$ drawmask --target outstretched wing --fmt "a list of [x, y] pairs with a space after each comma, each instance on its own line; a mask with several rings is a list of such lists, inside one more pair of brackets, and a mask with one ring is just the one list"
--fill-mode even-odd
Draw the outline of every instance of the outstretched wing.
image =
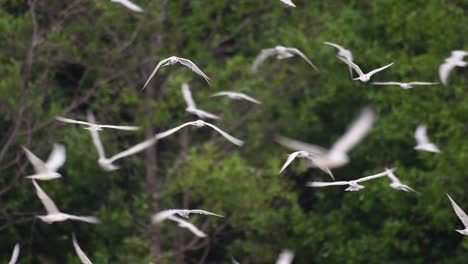
[[455, 212], [465, 227], [466, 228], [468, 228], [468, 217], [466, 213], [459, 207], [451, 197], [447, 194], [447, 195], [450, 200], [452, 206]]
[[193, 124], [197, 121], [191, 121], [193, 122], [188, 122], [183, 124], [176, 127], [163, 132], [156, 134], [155, 137], [158, 140], [166, 137], [172, 134], [185, 127], [191, 125], [195, 125]]
[[205, 123], [206, 125], [212, 128], [222, 135], [224, 137], [229, 141], [234, 144], [238, 146], [242, 146], [244, 143], [243, 141], [236, 138], [230, 135], [226, 132], [222, 130], [216, 126], [210, 123], [206, 122]]
[[415, 81], [417, 82], [411, 82], [408, 84], [413, 85], [436, 85], [441, 83], [437, 82], [419, 82]]
[[306, 186], [311, 187], [321, 187], [336, 186], [347, 185], [350, 183], [346, 181], [336, 181], [334, 182], [308, 182], [307, 181]]
[[253, 103], [260, 104], [262, 103], [258, 100], [250, 96], [243, 93], [236, 93], [237, 95], [238, 96], [243, 99], [249, 101]]
[[205, 119], [203, 118], [216, 119], [220, 119], [220, 117], [216, 115], [200, 109], [188, 109], [187, 111], [190, 113], [197, 115], [200, 118]]
[[147, 80], [142, 89], [143, 91], [145, 88], [157, 72], [161, 67], [165, 66], [165, 65], [170, 59], [171, 58], [167, 58], [165, 59], [160, 61], [155, 68], [148, 79]]
[[64, 163], [66, 159], [66, 150], [64, 145], [58, 144], [54, 144], [53, 149], [46, 163], [46, 165], [49, 170], [54, 172], [58, 170]]
[[83, 121], [71, 119], [59, 116], [56, 116], [55, 119], [62, 122], [76, 124], [86, 125], [90, 126], [93, 125], [93, 124]]
[[306, 55], [296, 48], [286, 48], [287, 52], [298, 55], [299, 56], [302, 58], [316, 70], [318, 71], [318, 69], [307, 57]]
[[[90, 131], [93, 142], [98, 153], [99, 159], [106, 159], [105, 154], [105, 153], [101, 140], [99, 136], [99, 132], [96, 130], [92, 129], [88, 130]], [[96, 122], [96, 120], [92, 112], [89, 111], [87, 114], [87, 119], [89, 123], [95, 124]]]
[[76, 252], [79, 258], [83, 264], [92, 264], [92, 262], [90, 260], [83, 251], [80, 247], [76, 239], [75, 234], [72, 234], [73, 245]]
[[[372, 175], [360, 178], [354, 181], [357, 182], [362, 182], [378, 178], [387, 176], [388, 175], [388, 171], [386, 171]], [[395, 169], [391, 169], [392, 171]]]
[[372, 84], [377, 85], [397, 85], [399, 86], [404, 83], [398, 82], [372, 82]]
[[124, 126], [108, 125], [99, 125], [99, 127], [104, 128], [109, 128], [113, 129], [122, 130], [131, 131], [138, 130], [141, 128], [137, 126]]
[[189, 68], [194, 72], [203, 77], [209, 85], [211, 85], [211, 81], [209, 77], [194, 63], [190, 60], [183, 58], [179, 58], [179, 62], [183, 65]]
[[373, 70], [368, 73], [369, 77], [370, 77], [376, 73], [382, 71], [387, 68], [393, 65], [395, 63], [393, 62], [389, 64], [379, 68]]
[[152, 137], [140, 143], [139, 143], [136, 145], [109, 158], [108, 162], [112, 163], [113, 162], [124, 157], [132, 155], [142, 151], [150, 147], [156, 143], [157, 139], [158, 138]]
[[28, 149], [26, 147], [22, 146], [22, 148], [26, 155], [29, 161], [30, 161], [34, 168], [37, 174], [38, 173], [44, 173], [48, 172], [48, 168], [47, 165], [34, 154]]
[[199, 229], [194, 225], [191, 223], [187, 221], [182, 219], [175, 216], [170, 216], [167, 218], [178, 223], [180, 227], [185, 228], [189, 230], [198, 237], [202, 237], [202, 238], [207, 236], [204, 232]]
[[441, 81], [443, 85], [446, 85], [448, 80], [449, 75], [452, 70], [455, 66], [455, 64], [449, 61], [447, 61], [445, 62], [439, 66], [439, 76]]
[[189, 85], [187, 83], [183, 83], [181, 86], [181, 90], [183, 95], [183, 97], [187, 105], [187, 108], [191, 108], [195, 109], [197, 108], [192, 96]]
[[291, 1], [293, 0], [279, 0], [282, 2], [287, 5], [292, 7], [296, 7], [296, 5]]
[[255, 60], [251, 67], [251, 72], [253, 72], [253, 73], [257, 71], [259, 66], [263, 63], [263, 61], [267, 59], [267, 58], [276, 54], [276, 49], [272, 48], [267, 48], [269, 49], [264, 49], [259, 53], [255, 59]]
[[79, 216], [68, 214], [66, 214], [69, 219], [77, 221], [81, 221], [89, 223], [96, 224], [100, 222], [101, 221], [97, 218], [93, 216]]
[[282, 173], [289, 165], [298, 155], [301, 151], [296, 151], [298, 152], [294, 152], [288, 155], [288, 157], [286, 161], [281, 168], [279, 172], [280, 173]]
[[59, 213], [59, 211], [55, 204], [52, 200], [41, 188], [34, 179], [32, 181], [34, 186], [35, 186], [37, 196], [38, 196], [42, 203], [49, 215], [50, 214]]
[[337, 56], [337, 58], [344, 62], [353, 68], [360, 76], [365, 74], [363, 72], [358, 65], [351, 61], [347, 59], [340, 56]]
[[279, 144], [292, 150], [299, 151], [306, 151], [309, 153], [319, 155], [326, 154], [327, 150], [319, 146], [307, 143], [281, 136], [275, 136], [275, 139]]
[[16, 243], [12, 255], [10, 259], [9, 264], [16, 264], [17, 260], [18, 260], [20, 251], [20, 247], [19, 243]]
[[388, 177], [392, 182], [393, 183], [397, 184], [401, 184], [401, 182], [396, 176], [394, 173], [394, 170], [395, 172], [396, 168], [388, 169], [387, 167], [385, 171]]
[[414, 136], [418, 144], [425, 144], [429, 143], [429, 140], [427, 134], [427, 126], [425, 125], [419, 125], [416, 130]]
[[192, 210], [187, 210], [189, 214], [200, 214], [212, 216], [223, 217], [225, 216], [217, 214], [204, 210], [198, 209], [190, 209]]

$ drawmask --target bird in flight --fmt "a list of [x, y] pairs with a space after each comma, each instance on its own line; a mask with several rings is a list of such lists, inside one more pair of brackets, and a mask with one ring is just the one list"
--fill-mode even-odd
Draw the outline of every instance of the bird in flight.
[[436, 85], [440, 83], [438, 82], [411, 82], [407, 83], [401, 82], [372, 82], [372, 84], [377, 85], [386, 85], [390, 86], [394, 85], [399, 86], [403, 89], [409, 89], [416, 85]]
[[291, 264], [294, 258], [294, 252], [290, 250], [286, 249], [281, 252], [276, 262], [276, 264]]
[[441, 151], [439, 149], [434, 143], [430, 142], [430, 141], [427, 135], [427, 126], [425, 125], [419, 125], [416, 130], [414, 136], [417, 142], [417, 145], [413, 149], [418, 150], [432, 152], [437, 153]]
[[365, 74], [364, 73], [360, 68], [360, 67], [353, 62], [339, 56], [337, 58], [344, 62], [350, 66], [358, 73], [359, 77], [355, 78], [352, 79], [355, 80], [359, 80], [362, 82], [368, 82], [373, 75], [389, 67], [395, 63], [393, 62], [387, 65], [373, 70]]
[[103, 125], [95, 124], [88, 122], [77, 120], [57, 116], [56, 119], [57, 120], [62, 122], [75, 124], [86, 125], [85, 129], [92, 130], [103, 130], [103, 128], [107, 128], [121, 130], [127, 130], [129, 131], [133, 130], [137, 130], [140, 128], [136, 126], [123, 126], [107, 125]]
[[190, 213], [191, 214], [198, 214], [207, 215], [211, 216], [224, 217], [224, 216], [210, 212], [205, 210], [195, 209], [190, 210], [188, 209], [171, 209], [167, 210], [161, 211], [152, 216], [152, 221], [153, 223], [157, 223], [163, 221], [169, 217], [172, 216], [177, 215], [184, 218], [189, 218]]
[[[298, 158], [302, 158], [307, 159], [313, 162], [314, 160], [318, 155], [316, 154], [310, 153], [306, 151], [297, 151], [288, 155], [288, 157], [286, 161], [281, 168], [279, 173], [282, 173], [294, 159]], [[333, 181], [334, 180], [334, 176], [328, 167], [323, 167], [322, 170], [332, 177]]]
[[313, 154], [310, 161], [312, 167], [318, 167], [323, 170], [326, 168], [331, 169], [343, 166], [349, 162], [348, 152], [354, 147], [367, 135], [373, 124], [376, 118], [374, 111], [369, 108], [364, 108], [357, 119], [353, 122], [344, 135], [335, 142], [329, 150], [325, 149], [319, 146], [283, 137], [278, 136], [276, 140], [282, 145], [290, 149], [297, 151], [304, 151]]
[[256, 104], [261, 104], [261, 102], [252, 97], [247, 95], [243, 93], [228, 91], [220, 91], [222, 92], [218, 92], [210, 96], [213, 97], [222, 96], [226, 96], [229, 98], [236, 100], [244, 100], [249, 101]]
[[13, 252], [9, 262], [7, 263], [12, 264], [16, 264], [19, 257], [20, 250], [20, 246], [18, 242], [17, 244], [15, 244]]
[[[335, 47], [338, 51], [337, 56], [338, 56], [351, 62], [353, 61], [353, 56], [351, 51], [335, 43], [329, 42], [324, 42], [324, 44]], [[350, 77], [353, 78], [353, 75], [352, 68], [349, 64], [348, 66], [350, 74]]]
[[64, 163], [66, 159], [66, 151], [64, 146], [60, 144], [54, 144], [53, 149], [48, 159], [45, 163], [35, 155], [28, 149], [22, 145], [22, 148], [26, 155], [28, 159], [34, 167], [35, 173], [36, 174], [25, 177], [38, 180], [50, 180], [62, 177], [57, 171]]
[[36, 193], [47, 212], [47, 215], [41, 215], [36, 217], [40, 218], [43, 221], [49, 224], [56, 222], [70, 220], [82, 221], [95, 224], [100, 222], [96, 217], [88, 216], [77, 216], [60, 212], [56, 205], [52, 200], [41, 188], [33, 178], [32, 182], [36, 190]]
[[292, 0], [280, 0], [281, 2], [287, 5], [292, 7], [296, 7], [294, 3], [293, 4]]
[[251, 72], [255, 72], [259, 69], [258, 68], [267, 58], [272, 56], [276, 56], [277, 57], [275, 58], [280, 60], [290, 58], [296, 55], [300, 56], [303, 59], [310, 65], [315, 69], [318, 70], [318, 68], [299, 50], [297, 48], [287, 47], [281, 46], [279, 45], [273, 48], [271, 48], [263, 49], [256, 58], [254, 62], [251, 67]]
[[189, 85], [187, 83], [183, 83], [181, 86], [181, 90], [185, 101], [187, 105], [186, 111], [199, 117], [200, 118], [219, 119], [219, 116], [213, 114], [197, 108], [192, 96]]
[[463, 61], [464, 57], [468, 55], [468, 51], [460, 50], [456, 50], [451, 52], [451, 56], [445, 59], [443, 63], [439, 66], [439, 76], [442, 83], [442, 84], [446, 85], [448, 83], [448, 79], [449, 75], [454, 68], [457, 67], [464, 67], [468, 66], [468, 62]]
[[456, 231], [463, 235], [468, 236], [468, 216], [455, 202], [450, 196], [450, 195], [447, 194], [447, 195], [456, 214], [463, 224], [465, 229], [457, 230]]
[[361, 178], [355, 180], [347, 181], [325, 182], [308, 182], [305, 186], [312, 187], [324, 187], [333, 186], [348, 185], [348, 187], [344, 190], [347, 191], [358, 191], [365, 188], [366, 187], [358, 183], [378, 178], [387, 176], [388, 175], [388, 171], [386, 169], [386, 171], [372, 175]]
[[76, 252], [79, 258], [82, 263], [83, 264], [92, 264], [92, 262], [90, 260], [83, 251], [80, 247], [76, 239], [75, 234], [72, 234], [73, 245]]
[[184, 58], [173, 56], [170, 57], [160, 61], [157, 65], [144, 85], [142, 89], [143, 91], [148, 84], [160, 68], [178, 63], [182, 64], [190, 69], [194, 72], [203, 77], [209, 85], [211, 85], [211, 81], [209, 77], [197, 66], [190, 60]]
[[403, 191], [407, 192], [411, 191], [416, 192], [416, 191], [407, 185], [402, 184], [400, 180], [398, 179], [394, 173], [394, 171], [397, 169], [393, 168], [391, 169], [386, 169], [386, 174], [391, 181], [390, 187], [394, 189]]
[[118, 3], [122, 4], [122, 5], [131, 10], [137, 12], [143, 12], [144, 10], [142, 8], [128, 0], [111, 0], [111, 2]]

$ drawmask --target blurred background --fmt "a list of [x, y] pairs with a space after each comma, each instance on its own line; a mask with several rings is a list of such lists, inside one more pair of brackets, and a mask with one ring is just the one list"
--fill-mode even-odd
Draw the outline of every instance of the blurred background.
[[[133, 0], [145, 10], [139, 14], [108, 0], [21, 0], [0, 0], [0, 259], [6, 263], [16, 242], [21, 244], [20, 263], [79, 263], [71, 241], [71, 232], [75, 233], [82, 248], [94, 263], [230, 263], [233, 257], [241, 263], [274, 263], [283, 248], [293, 249], [296, 254], [294, 263], [465, 263], [468, 258], [468, 240], [453, 230], [463, 228], [444, 193], [448, 192], [463, 209], [468, 210], [467, 181], [468, 133], [467, 68], [458, 68], [451, 73], [449, 85], [423, 86], [408, 90], [387, 86], [377, 86], [350, 80], [347, 66], [336, 58], [336, 49], [322, 43], [329, 40], [351, 50], [358, 65], [366, 71], [394, 62], [393, 66], [374, 76], [375, 81], [439, 81], [438, 67], [452, 50], [468, 50], [468, 2], [464, 0], [294, 1], [296, 8], [291, 8], [276, 0]], [[398, 192], [390, 188], [388, 179], [373, 180], [360, 192], [346, 192], [340, 187], [312, 189], [305, 186], [307, 180], [329, 181], [329, 175], [295, 161], [281, 176], [277, 173], [290, 151], [275, 143], [274, 136], [281, 135], [327, 147], [343, 134], [350, 123], [366, 105], [376, 110], [378, 119], [368, 136], [350, 153], [351, 163], [333, 171], [337, 180], [349, 180], [380, 172], [386, 167], [397, 167], [397, 176], [419, 193]], [[200, 108], [223, 117], [214, 124], [247, 143], [241, 148], [233, 145], [208, 128], [187, 128], [163, 140], [144, 152], [119, 160], [120, 171], [106, 172], [97, 165], [98, 156], [88, 131], [79, 126], [65, 125], [53, 119], [58, 115], [85, 121], [86, 111], [93, 110], [99, 123], [142, 126], [138, 132], [105, 130], [100, 133], [107, 155], [111, 156], [130, 147], [159, 132], [197, 119], [186, 112], [180, 86], [187, 81]], [[23, 177], [34, 172], [20, 146], [25, 145], [41, 158], [46, 159], [55, 142], [67, 146], [67, 161], [59, 171], [64, 178], [40, 184], [63, 212], [98, 216], [103, 223], [97, 225], [68, 221], [49, 225], [34, 217], [46, 213], [30, 181]], [[173, 222], [151, 224], [151, 214], [170, 208], [204, 209], [226, 216], [219, 218], [194, 215], [189, 219], [208, 234], [207, 238], [199, 239]], [[299, 57], [283, 60], [267, 59], [255, 75], [248, 70], [260, 50], [277, 45], [297, 47], [321, 70], [317, 72]], [[141, 88], [158, 62], [172, 55], [191, 59], [213, 80], [210, 88], [200, 76], [179, 65], [161, 68], [144, 92]], [[414, 151], [414, 131], [418, 124], [428, 124], [429, 137], [442, 149], [440, 154]], [[261, 105], [208, 96], [223, 89], [244, 92], [262, 101]]]

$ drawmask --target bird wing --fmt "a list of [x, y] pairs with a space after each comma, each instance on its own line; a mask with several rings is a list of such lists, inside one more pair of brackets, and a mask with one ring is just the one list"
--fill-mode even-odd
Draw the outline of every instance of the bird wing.
[[117, 2], [119, 2], [124, 6], [133, 11], [138, 12], [143, 12], [144, 10], [142, 8], [128, 0], [120, 0]]
[[319, 146], [310, 144], [296, 140], [281, 136], [275, 136], [275, 139], [279, 144], [292, 150], [299, 151], [307, 151], [308, 153], [320, 155], [325, 154], [328, 150], [325, 149]]
[[437, 82], [419, 82], [415, 81], [417, 82], [411, 82], [408, 84], [413, 85], [436, 85], [441, 83]]
[[389, 64], [379, 68], [373, 70], [366, 74], [370, 75], [368, 76], [370, 77], [376, 73], [382, 71], [387, 68], [393, 65], [395, 63], [393, 62]]
[[372, 84], [377, 85], [398, 85], [398, 86], [404, 83], [398, 82], [372, 82]]
[[250, 96], [243, 93], [234, 93], [238, 96], [243, 99], [257, 104], [261, 104], [261, 101], [258, 100]]
[[466, 228], [468, 228], [468, 216], [455, 202], [450, 196], [450, 195], [447, 194], [448, 197], [455, 212], [458, 217], [461, 221], [465, 227]]
[[20, 250], [20, 246], [18, 242], [16, 245], [15, 243], [14, 251], [13, 249], [12, 255], [10, 259], [9, 264], [16, 264], [17, 261], [19, 256]]
[[279, 173], [282, 173], [288, 166], [298, 155], [301, 151], [296, 151], [298, 152], [294, 152], [288, 155], [288, 157], [286, 161], [281, 168]]
[[222, 135], [224, 137], [229, 141], [234, 144], [238, 146], [242, 146], [244, 143], [243, 141], [236, 138], [230, 135], [226, 132], [222, 130], [216, 126], [210, 123], [206, 122], [205, 123], [206, 125], [212, 128]]
[[290, 250], [283, 250], [280, 254], [276, 262], [276, 264], [291, 264], [294, 258], [294, 252], [293, 252]]
[[187, 108], [192, 108], [196, 109], [197, 107], [193, 99], [190, 89], [189, 85], [187, 83], [183, 83], [181, 86], [181, 90], [182, 90], [183, 97], [187, 105]]
[[131, 131], [138, 130], [141, 128], [137, 126], [124, 126], [108, 125], [99, 125], [99, 127], [104, 128], [109, 128], [113, 129], [122, 130]]
[[393, 169], [386, 169], [385, 172], [386, 172], [388, 177], [392, 182], [392, 183], [401, 184], [401, 181], [397, 178], [395, 174], [394, 175], [395, 168], [391, 168]]
[[318, 71], [318, 69], [307, 57], [307, 56], [298, 49], [296, 48], [286, 48], [287, 52], [298, 55], [299, 56], [302, 58], [315, 69]]
[[207, 236], [204, 232], [197, 228], [196, 226], [189, 222], [175, 216], [170, 216], [167, 218], [178, 223], [180, 227], [185, 228], [189, 230], [198, 237], [202, 237], [202, 238]]
[[439, 76], [442, 83], [442, 84], [446, 85], [448, 80], [448, 77], [453, 68], [456, 66], [455, 64], [449, 61], [446, 61], [446, 62], [440, 65], [439, 68]]
[[83, 251], [80, 247], [76, 239], [75, 234], [72, 234], [73, 245], [76, 252], [79, 258], [83, 264], [92, 264], [92, 262], [90, 260]]
[[365, 74], [363, 72], [358, 65], [353, 62], [348, 60], [348, 59], [338, 56], [337, 57], [337, 58], [344, 62], [353, 68], [360, 76]]
[[363, 177], [356, 180], [354, 181], [357, 182], [362, 182], [378, 178], [382, 177], [387, 176], [388, 172], [386, 171], [382, 172], [376, 174]]
[[223, 96], [231, 96], [235, 93], [234, 92], [226, 91], [220, 91], [222, 92], [218, 92], [211, 95], [210, 97]]
[[48, 172], [48, 168], [46, 164], [28, 149], [26, 147], [22, 146], [22, 148], [26, 155], [29, 161], [30, 161], [34, 168], [37, 174], [38, 173], [44, 173]]
[[217, 214], [204, 210], [198, 209], [190, 209], [192, 210], [187, 210], [189, 214], [200, 214], [212, 216], [223, 217], [225, 216]]
[[46, 163], [46, 165], [49, 170], [54, 172], [58, 170], [64, 163], [66, 159], [66, 150], [64, 145], [58, 144], [54, 144], [53, 149]]
[[296, 7], [296, 5], [290, 0], [279, 0], [282, 2], [287, 5], [294, 7]]
[[419, 125], [416, 130], [414, 136], [418, 144], [425, 144], [429, 143], [429, 140], [427, 134], [427, 126], [425, 125]]
[[351, 149], [358, 143], [367, 135], [373, 124], [376, 118], [375, 112], [369, 108], [364, 108], [359, 116], [352, 124], [345, 134], [336, 142], [335, 142], [330, 151], [330, 152], [337, 151], [341, 152], [346, 153]]
[[157, 134], [156, 133], [155, 138], [159, 140], [160, 139], [164, 138], [172, 134], [185, 127], [190, 125], [194, 125], [196, 121], [191, 121], [193, 122], [188, 122], [171, 129], [168, 130]]
[[264, 49], [259, 53], [255, 59], [255, 60], [251, 67], [251, 72], [255, 72], [257, 71], [259, 66], [263, 63], [263, 61], [267, 59], [267, 58], [276, 54], [276, 49], [272, 48], [267, 48], [269, 49]]
[[336, 181], [334, 182], [308, 182], [307, 181], [306, 186], [311, 187], [321, 187], [334, 186], [347, 185], [350, 183], [346, 181]]
[[37, 196], [38, 196], [42, 203], [48, 213], [49, 214], [60, 213], [59, 209], [58, 209], [53, 201], [41, 188], [34, 179], [33, 181], [32, 179], [33, 184], [35, 187]]
[[101, 221], [97, 218], [93, 216], [79, 216], [68, 214], [66, 214], [67, 217], [72, 220], [81, 221], [85, 222], [90, 223], [96, 224], [100, 222]]
[[176, 214], [176, 213], [181, 210], [175, 209], [171, 209], [167, 210], [164, 210], [157, 213], [152, 216], [152, 223], [158, 223], [163, 221], [167, 219], [168, 219], [169, 216], [172, 216]]
[[196, 115], [200, 118], [219, 119], [220, 119], [220, 117], [216, 115], [200, 109], [191, 109], [188, 112]]
[[83, 121], [71, 119], [59, 116], [56, 116], [55, 119], [62, 122], [76, 124], [80, 124], [85, 125], [92, 126], [93, 124]]
[[[99, 132], [96, 130], [92, 129], [88, 130], [90, 131], [93, 142], [98, 153], [99, 158], [102, 159], [106, 159], [105, 154], [104, 148], [102, 144], [101, 140], [99, 136]], [[88, 112], [87, 114], [87, 118], [90, 123], [95, 124], [96, 122], [95, 118], [92, 112]]]
[[183, 58], [179, 58], [179, 62], [183, 65], [189, 68], [194, 72], [203, 77], [209, 85], [211, 85], [211, 81], [209, 77], [194, 63], [190, 60]]
[[152, 137], [148, 139], [135, 145], [132, 147], [113, 156], [107, 160], [111, 163], [117, 160], [127, 156], [132, 155], [136, 153], [140, 152], [148, 148], [156, 143], [157, 139], [158, 138]]
[[142, 89], [143, 90], [145, 89], [148, 84], [160, 68], [166, 66], [165, 64], [170, 60], [170, 58], [166, 58], [166, 59], [160, 61], [154, 69], [150, 76], [147, 80]]

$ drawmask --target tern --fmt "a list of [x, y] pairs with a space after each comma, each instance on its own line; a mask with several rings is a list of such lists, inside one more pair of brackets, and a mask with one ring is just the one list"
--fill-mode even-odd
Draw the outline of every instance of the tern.
[[445, 194], [447, 195], [456, 214], [463, 224], [464, 225], [464, 229], [458, 230], [454, 230], [456, 231], [463, 235], [468, 236], [468, 216], [455, 202], [450, 196], [449, 194]]
[[400, 86], [401, 88], [406, 90], [407, 89], [413, 88], [413, 86], [418, 85], [436, 85], [440, 83], [438, 82], [411, 82], [407, 83], [401, 82], [372, 82], [372, 84], [377, 85], [389, 85], [389, 86], [393, 85]]
[[395, 63], [393, 62], [387, 65], [373, 70], [365, 74], [364, 73], [360, 68], [360, 67], [353, 62], [338, 56], [338, 58], [353, 68], [359, 75], [359, 77], [355, 78], [352, 79], [355, 80], [359, 80], [362, 82], [367, 82], [370, 80], [371, 76], [378, 72], [379, 72], [389, 67]]
[[243, 93], [228, 91], [221, 91], [210, 96], [213, 97], [222, 96], [226, 96], [229, 98], [236, 100], [244, 100], [249, 101], [256, 104], [261, 104], [261, 102], [252, 97], [247, 95]]
[[294, 252], [286, 249], [281, 252], [276, 262], [276, 264], [291, 264], [294, 258]]
[[[354, 180], [348, 181], [326, 182], [308, 182], [305, 186], [312, 187], [324, 187], [331, 186], [348, 185], [348, 187], [344, 190], [347, 191], [358, 191], [365, 188], [366, 187], [358, 183], [378, 178], [387, 176], [389, 171], [385, 170], [384, 172], [379, 173], [361, 178]], [[393, 170], [395, 169], [390, 169]]]
[[45, 163], [35, 155], [28, 149], [22, 145], [22, 148], [26, 155], [28, 159], [34, 167], [35, 173], [36, 174], [25, 177], [38, 180], [50, 180], [62, 177], [57, 171], [64, 163], [66, 159], [66, 151], [64, 146], [60, 144], [54, 144], [53, 149], [46, 163]]
[[203, 77], [209, 85], [211, 85], [211, 81], [209, 77], [197, 66], [190, 60], [184, 58], [173, 56], [172, 56], [168, 58], [160, 61], [157, 65], [144, 85], [142, 89], [143, 90], [161, 67], [172, 65], [179, 63], [187, 67], [193, 71], [194, 72]]
[[75, 234], [72, 234], [73, 245], [76, 252], [79, 258], [83, 264], [92, 264], [92, 262], [90, 260], [83, 251], [80, 247], [76, 239]]
[[[353, 56], [351, 51], [335, 43], [329, 42], [324, 42], [324, 44], [335, 47], [338, 51], [337, 56], [341, 57], [351, 62], [353, 61]], [[351, 78], [353, 78], [352, 66], [348, 65]]]
[[153, 223], [157, 223], [163, 221], [169, 217], [177, 214], [177, 215], [182, 217], [185, 218], [189, 218], [190, 213], [191, 214], [200, 214], [207, 215], [211, 216], [224, 217], [224, 216], [210, 212], [205, 210], [195, 209], [190, 210], [188, 209], [171, 209], [167, 210], [161, 211], [160, 212], [154, 215], [153, 214], [152, 221]]
[[374, 111], [368, 108], [364, 108], [358, 118], [354, 121], [345, 134], [334, 143], [332, 147], [328, 150], [318, 146], [283, 137], [278, 136], [276, 140], [282, 145], [290, 149], [297, 151], [305, 151], [317, 156], [312, 158], [311, 167], [318, 167], [322, 169], [326, 168], [331, 169], [340, 167], [346, 165], [349, 161], [348, 152], [354, 147], [367, 135], [373, 124], [376, 118]]
[[281, 2], [287, 5], [292, 7], [296, 7], [294, 3], [293, 4], [292, 0], [280, 0]]
[[[88, 131], [90, 131], [92, 139], [99, 156], [98, 163], [102, 169], [106, 171], [110, 171], [119, 169], [119, 167], [114, 165], [110, 163], [106, 156], [102, 142], [100, 138], [99, 133], [97, 130], [92, 129]], [[93, 124], [97, 122], [96, 121], [94, 115], [90, 112], [88, 112], [87, 117], [88, 122]]]
[[217, 116], [213, 114], [197, 108], [192, 96], [189, 85], [187, 83], [183, 83], [181, 86], [181, 90], [185, 101], [187, 105], [186, 111], [199, 117], [200, 118], [219, 119], [219, 116]]
[[128, 0], [111, 0], [111, 2], [118, 3], [122, 4], [122, 5], [131, 10], [137, 12], [143, 12], [144, 10], [142, 8]]
[[279, 45], [272, 48], [263, 49], [256, 58], [252, 66], [251, 65], [251, 70], [252, 72], [256, 72], [258, 68], [263, 62], [265, 60], [269, 57], [274, 56], [279, 60], [284, 59], [290, 58], [296, 55], [300, 56], [302, 58], [315, 69], [318, 70], [318, 68], [299, 50], [297, 48], [287, 47], [281, 46]]
[[18, 242], [17, 244], [15, 244], [13, 252], [9, 262], [7, 263], [11, 264], [15, 264], [17, 261], [19, 256], [20, 250], [20, 246]]
[[468, 56], [468, 51], [458, 50], [456, 50], [451, 52], [451, 56], [445, 59], [443, 65], [442, 63], [439, 67], [439, 76], [441, 81], [445, 86], [448, 82], [448, 78], [451, 71], [456, 67], [464, 67], [468, 66], [468, 62], [463, 61], [463, 57]]
[[[319, 156], [316, 154], [310, 153], [306, 151], [297, 151], [288, 155], [288, 157], [286, 161], [281, 168], [279, 173], [282, 173], [295, 158], [304, 158], [314, 162], [314, 159]], [[334, 176], [328, 167], [321, 167], [322, 170], [331, 176], [334, 181]]]
[[398, 179], [394, 173], [394, 171], [397, 169], [393, 168], [391, 169], [386, 169], [386, 172], [388, 177], [392, 182], [390, 185], [390, 187], [394, 189], [403, 191], [407, 192], [411, 191], [416, 192], [416, 191], [407, 185], [402, 184], [400, 180]]
[[242, 146], [244, 143], [243, 141], [236, 138], [230, 135], [216, 126], [210, 123], [206, 122], [202, 120], [198, 120], [196, 121], [188, 122], [171, 129], [164, 132], [159, 133], [154, 136], [158, 140], [166, 137], [174, 133], [187, 126], [192, 126], [199, 127], [208, 126], [210, 127], [219, 133], [225, 138], [232, 143], [238, 146]]
[[438, 147], [428, 139], [427, 132], [427, 126], [425, 125], [419, 125], [416, 130], [414, 136], [417, 142], [417, 144], [414, 148], [415, 150], [426, 151], [430, 152], [439, 153], [440, 151]]
[[99, 131], [104, 129], [102, 128], [107, 128], [121, 130], [126, 130], [130, 131], [133, 130], [137, 130], [140, 128], [136, 126], [125, 126], [105, 125], [101, 125], [87, 122], [83, 121], [66, 118], [58, 116], [57, 115], [56, 120], [67, 123], [77, 124], [86, 125], [85, 129], [92, 130], [97, 130]]
[[71, 220], [82, 221], [95, 224], [100, 222], [96, 217], [88, 216], [77, 216], [60, 212], [56, 205], [52, 200], [41, 188], [34, 179], [32, 181], [35, 188], [37, 196], [38, 196], [46, 210], [48, 214], [46, 215], [36, 216], [43, 221], [49, 224], [53, 223], [67, 220]]

